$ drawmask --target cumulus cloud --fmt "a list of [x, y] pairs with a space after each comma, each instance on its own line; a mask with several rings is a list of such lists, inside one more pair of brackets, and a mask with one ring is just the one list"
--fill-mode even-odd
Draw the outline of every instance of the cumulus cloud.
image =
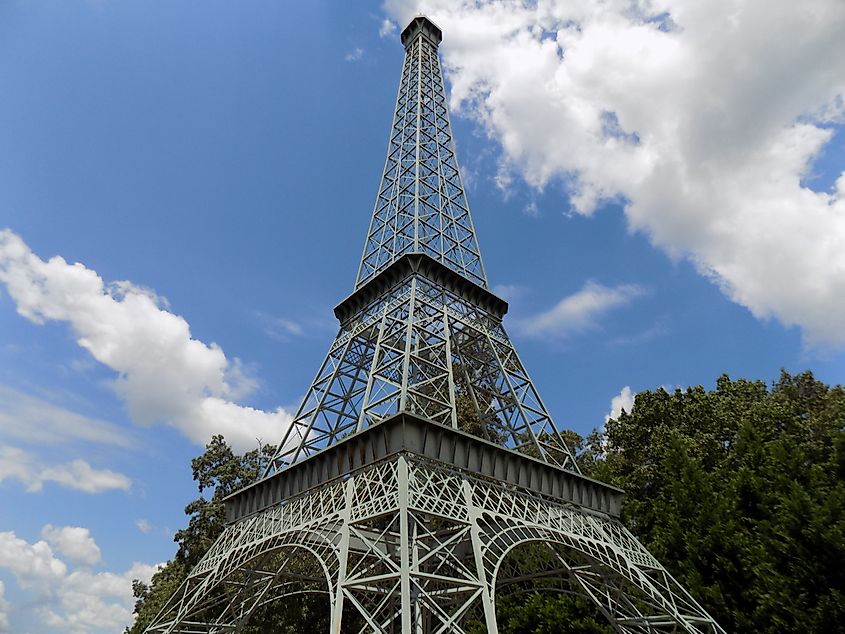
[[556, 179], [568, 184], [573, 211], [588, 216], [609, 199], [622, 202], [631, 229], [646, 233], [653, 244], [675, 257], [686, 257], [732, 300], [748, 308], [755, 316], [802, 327], [808, 345], [845, 344], [841, 318], [845, 311], [845, 171], [829, 191], [813, 191], [803, 182], [837, 126], [845, 121], [845, 5], [839, 0], [774, 3], [765, 0], [697, 2], [692, 0], [532, 2], [428, 0], [423, 8], [416, 0], [386, 0], [386, 10], [403, 24], [422, 8], [444, 29], [443, 54], [452, 86], [452, 105], [478, 120], [503, 148], [502, 183], [515, 171], [537, 189]]
[[0, 276], [21, 315], [35, 323], [50, 321], [66, 322], [77, 336], [77, 342], [97, 360], [117, 372], [113, 389], [122, 397], [133, 420], [145, 425], [161, 422], [173, 425], [198, 444], [205, 444], [213, 434], [223, 434], [238, 451], [253, 448], [256, 437], [269, 438], [281, 437], [292, 417], [282, 408], [269, 412], [239, 405], [230, 400], [246, 395], [255, 385], [244, 373], [238, 361], [228, 359], [219, 346], [193, 339], [186, 319], [167, 310], [165, 302], [152, 291], [125, 281], [107, 284], [92, 270], [79, 263], [70, 264], [58, 255], [45, 262], [34, 254], [18, 235], [8, 229], [0, 232]]
[[143, 518], [141, 518], [137, 520], [136, 519], [135, 524], [139, 531], [145, 534], [150, 533], [154, 528], [152, 524], [147, 520]]
[[24, 588], [45, 590], [54, 583], [64, 578], [68, 569], [66, 563], [55, 557], [49, 544], [45, 541], [39, 541], [31, 544], [20, 538], [12, 531], [0, 532], [0, 568], [6, 568], [14, 574], [20, 586]]
[[382, 22], [379, 28], [379, 36], [383, 38], [390, 36], [397, 32], [397, 26], [394, 22], [387, 18], [385, 18]]
[[5, 598], [5, 583], [0, 579], [0, 632], [8, 632], [10, 627], [8, 613], [9, 605]]
[[552, 308], [532, 317], [515, 321], [514, 325], [517, 332], [526, 336], [565, 338], [573, 334], [594, 328], [599, 318], [611, 310], [628, 304], [636, 298], [643, 295], [645, 291], [637, 285], [621, 285], [614, 287], [607, 287], [594, 282], [587, 282], [582, 289], [571, 295], [565, 297]]
[[630, 413], [633, 407], [635, 394], [631, 390], [630, 386], [625, 386], [618, 395], [614, 396], [611, 401], [611, 408], [609, 414], [606, 414], [605, 421], [612, 419], [618, 419], [623, 411]]
[[363, 57], [364, 53], [364, 49], [360, 47], [356, 47], [344, 56], [345, 61], [349, 62], [353, 62], [358, 61]]
[[46, 465], [31, 453], [15, 447], [0, 444], [0, 484], [6, 479], [14, 479], [20, 481], [29, 492], [42, 491], [45, 482], [52, 482], [66, 488], [94, 494], [112, 490], [130, 490], [131, 480], [123, 474], [106, 469], [94, 469], [86, 460], [78, 459], [63, 463]]
[[64, 578], [58, 588], [58, 606], [43, 606], [41, 613], [45, 624], [73, 632], [96, 632], [119, 631], [125, 626], [133, 622], [132, 612], [134, 605], [131, 585], [134, 578], [149, 583], [158, 566], [136, 563], [123, 573], [103, 572], [92, 573], [86, 570], [78, 570], [71, 573]]
[[[64, 631], [89, 634], [120, 631], [133, 620], [133, 607], [132, 582], [135, 578], [148, 583], [159, 566], [135, 562], [127, 571], [120, 573], [105, 571], [94, 572], [88, 569], [71, 570], [67, 563], [55, 556], [49, 543], [43, 540], [32, 543], [18, 537], [14, 532], [0, 532], [0, 568], [11, 572], [20, 588], [35, 593], [31, 603], [44, 624]], [[52, 541], [65, 544], [60, 548], [68, 548], [78, 557], [80, 553], [74, 550], [88, 539], [96, 546], [86, 528], [70, 532], [47, 525], [42, 532]], [[0, 582], [0, 632], [3, 628], [4, 603], [2, 599], [4, 587]], [[92, 552], [88, 543], [87, 561], [81, 563], [91, 563]], [[71, 559], [71, 555], [63, 551]]]
[[41, 472], [40, 477], [42, 481], [55, 482], [64, 487], [78, 490], [89, 493], [98, 493], [104, 491], [116, 489], [126, 490], [130, 489], [131, 481], [125, 475], [106, 469], [94, 469], [85, 460], [75, 459], [70, 462], [48, 467]]
[[41, 535], [47, 542], [72, 562], [89, 565], [97, 564], [101, 557], [101, 551], [87, 528], [70, 526], [58, 527], [48, 524], [42, 528]]
[[56, 444], [76, 440], [128, 447], [132, 444], [131, 438], [121, 429], [109, 422], [84, 416], [6, 385], [0, 385], [0, 434], [10, 437], [31, 442]]

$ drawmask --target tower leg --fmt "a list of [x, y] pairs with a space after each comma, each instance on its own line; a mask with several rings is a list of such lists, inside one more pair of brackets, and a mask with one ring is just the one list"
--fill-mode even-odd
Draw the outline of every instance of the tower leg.
[[344, 505], [342, 513], [342, 523], [340, 530], [338, 549], [338, 575], [333, 590], [331, 605], [332, 612], [330, 634], [340, 634], [344, 603], [344, 585], [346, 578], [350, 537], [350, 523], [351, 509], [355, 480], [350, 478], [345, 485]]
[[401, 634], [412, 634], [411, 619], [413, 608], [411, 601], [411, 580], [410, 557], [409, 520], [409, 474], [408, 463], [404, 456], [400, 456], [398, 460], [398, 497], [400, 532], [400, 592], [401, 614]]
[[[330, 634], [467, 634], [477, 614], [489, 634], [497, 634], [495, 595], [526, 583], [531, 590], [562, 590], [578, 594], [594, 602], [618, 632], [725, 634], [717, 624], [617, 520], [549, 500], [525, 490], [472, 476], [453, 467], [405, 453], [373, 464], [230, 525], [146, 631], [162, 633], [237, 632], [258, 607], [276, 599], [324, 588], [330, 596]], [[522, 567], [510, 554], [529, 543], [544, 549], [541, 570]], [[351, 616], [357, 612], [360, 622], [353, 625]]]
[[468, 481], [464, 481], [462, 488], [468, 511], [473, 555], [476, 573], [480, 584], [480, 592], [486, 630], [488, 634], [498, 634], [498, 628], [495, 610], [493, 591], [484, 565], [483, 546], [480, 527], [481, 515], [480, 511], [472, 501], [472, 489]]

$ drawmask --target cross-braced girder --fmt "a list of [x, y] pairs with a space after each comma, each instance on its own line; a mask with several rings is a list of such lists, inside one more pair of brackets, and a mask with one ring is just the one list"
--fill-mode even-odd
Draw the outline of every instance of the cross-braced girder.
[[[238, 631], [250, 618], [287, 600], [317, 593], [325, 598], [330, 633], [461, 634], [479, 625], [496, 634], [496, 596], [507, 592], [568, 591], [590, 599], [620, 633], [724, 632], [618, 520], [621, 491], [579, 475], [579, 469], [501, 323], [508, 304], [490, 293], [456, 160], [437, 49], [442, 34], [434, 24], [420, 15], [401, 34], [406, 53], [385, 166], [353, 293], [334, 309], [341, 327], [263, 478], [225, 501], [230, 523], [146, 631], [152, 633], [217, 633]], [[540, 548], [540, 556], [525, 558], [518, 553]]]
[[[499, 317], [424, 274], [408, 268], [408, 273], [344, 322], [267, 472], [275, 472], [397, 413], [406, 411], [435, 423], [465, 430], [507, 447], [577, 472], [578, 468], [516, 352]], [[470, 414], [459, 421], [458, 413], [461, 403]]]
[[436, 42], [426, 36], [408, 41], [384, 169], [357, 277], [356, 288], [360, 287], [405, 253], [425, 253], [486, 289], [487, 282], [476, 237], [457, 162]]
[[[234, 632], [260, 606], [298, 592], [327, 591], [334, 632], [348, 631], [385, 633], [440, 632], [463, 633], [480, 620], [489, 632], [496, 632], [495, 601], [499, 589], [506, 593], [518, 584], [537, 590], [562, 588], [590, 598], [620, 632], [719, 632], [723, 631], [617, 520], [545, 499], [532, 491], [476, 478], [451, 466], [404, 453], [328, 483], [288, 501], [230, 525], [152, 625], [148, 632]], [[514, 558], [513, 553], [534, 543], [544, 550], [543, 558]], [[344, 619], [344, 609], [351, 606], [358, 619]]]

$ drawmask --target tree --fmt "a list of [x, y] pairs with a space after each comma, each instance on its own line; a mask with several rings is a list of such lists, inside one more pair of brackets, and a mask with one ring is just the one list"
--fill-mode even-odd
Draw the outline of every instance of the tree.
[[[845, 390], [840, 386], [831, 388], [816, 380], [810, 371], [794, 376], [784, 372], [770, 388], [763, 382], [719, 377], [715, 390], [708, 391], [699, 386], [670, 393], [663, 389], [638, 393], [633, 409], [584, 439], [571, 432], [563, 432], [568, 443], [574, 447], [583, 473], [624, 489], [623, 522], [728, 632], [845, 632], [845, 416]], [[572, 599], [567, 605], [559, 596], [533, 594], [522, 600], [516, 597], [496, 602], [502, 634], [591, 631], [590, 612], [585, 626]]]
[[608, 622], [589, 599], [568, 594], [545, 594], [534, 593], [526, 595], [505, 596], [497, 600], [497, 616], [499, 631], [504, 634], [611, 634], [613, 631]]
[[845, 471], [845, 390], [840, 386], [829, 388], [807, 372], [794, 376], [784, 372], [770, 390], [764, 382], [720, 377], [713, 392], [699, 387], [669, 393], [662, 389], [637, 394], [633, 411], [607, 423], [605, 431], [590, 442], [592, 452], [604, 457], [583, 462], [588, 475], [626, 489], [622, 520], [728, 632], [845, 632]]
[[[276, 449], [274, 445], [266, 445], [242, 455], [236, 455], [221, 434], [211, 439], [202, 455], [192, 459], [192, 474], [201, 495], [185, 507], [189, 525], [175, 534], [174, 540], [178, 545], [175, 557], [169, 561], [153, 576], [149, 585], [136, 580], [133, 584], [136, 619], [132, 627], [126, 629], [126, 634], [141, 634], [158, 613], [225, 528], [224, 498], [259, 479]], [[297, 596], [295, 601], [276, 601], [260, 607], [252, 617], [249, 624], [241, 630], [245, 634], [296, 634], [313, 631], [327, 631], [329, 627], [329, 604], [327, 594], [310, 593]], [[294, 564], [303, 568], [300, 572], [313, 572], [304, 570], [310, 563], [299, 558]], [[213, 492], [207, 500], [202, 494], [207, 491]], [[354, 615], [350, 614], [350, 621], [354, 621]]]
[[[185, 511], [189, 518], [187, 527], [177, 532], [173, 539], [178, 545], [176, 555], [154, 574], [149, 585], [136, 580], [133, 584], [133, 592], [136, 599], [135, 608], [136, 619], [132, 627], [125, 630], [129, 634], [141, 634], [221, 533], [225, 525], [224, 498], [235, 491], [256, 481], [261, 475], [263, 468], [275, 452], [275, 446], [267, 445], [240, 456], [236, 455], [221, 435], [215, 435], [207, 445], [204, 453], [192, 460], [192, 473], [201, 496], [186, 506]], [[209, 489], [213, 494], [207, 500], [202, 494]]]
[[[784, 372], [770, 388], [763, 382], [719, 377], [714, 391], [696, 387], [668, 392], [662, 388], [637, 394], [633, 409], [584, 438], [567, 430], [562, 436], [573, 449], [584, 474], [626, 489], [622, 521], [728, 632], [845, 632], [845, 388], [829, 388], [807, 372], [794, 376]], [[140, 633], [224, 528], [223, 497], [256, 479], [274, 447], [235, 456], [222, 437], [216, 436], [192, 465], [200, 493], [214, 489], [210, 500], [201, 497], [187, 506], [188, 526], [176, 534], [177, 554], [147, 585], [134, 583], [137, 620], [128, 633]], [[594, 607], [585, 600], [567, 595], [530, 593], [496, 598], [501, 634], [584, 634], [610, 631]], [[327, 597], [307, 594], [294, 604], [268, 604], [248, 632], [327, 631], [328, 625]], [[472, 416], [469, 399], [458, 402], [462, 428], [473, 433], [490, 433], [497, 423]], [[538, 556], [541, 551], [528, 549], [522, 556]]]

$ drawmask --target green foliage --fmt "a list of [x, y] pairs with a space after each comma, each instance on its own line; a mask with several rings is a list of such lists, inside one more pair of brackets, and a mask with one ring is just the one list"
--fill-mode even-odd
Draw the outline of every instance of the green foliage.
[[497, 618], [500, 632], [510, 634], [611, 634], [613, 630], [601, 614], [590, 601], [581, 597], [567, 594], [533, 594], [508, 596], [497, 600]]
[[662, 389], [637, 394], [633, 411], [607, 423], [605, 432], [587, 443], [593, 456], [581, 463], [588, 475], [626, 489], [622, 520], [728, 632], [845, 632], [845, 566], [845, 457], [845, 390], [841, 387], [829, 388], [807, 372], [793, 377], [785, 372], [770, 390], [763, 382], [719, 378], [714, 392], [698, 387], [669, 393]]
[[[135, 608], [136, 619], [132, 627], [125, 630], [129, 634], [141, 634], [192, 569], [221, 533], [225, 525], [224, 498], [235, 491], [257, 480], [266, 464], [275, 452], [275, 447], [269, 444], [240, 456], [236, 455], [221, 435], [215, 435], [208, 444], [204, 453], [191, 461], [193, 478], [197, 483], [200, 497], [187, 504], [185, 511], [189, 518], [187, 527], [177, 532], [173, 540], [179, 545], [174, 559], [167, 562], [153, 577], [149, 586], [137, 580], [133, 582], [133, 592], [136, 599]], [[211, 499], [207, 499], [201, 495], [208, 490], [212, 491]]]
[[[633, 410], [607, 422], [605, 429], [583, 438], [573, 432], [563, 432], [564, 441], [574, 449], [584, 474], [626, 489], [622, 520], [728, 632], [845, 632], [845, 412], [845, 389], [821, 384], [808, 371], [794, 377], [784, 372], [774, 385], [722, 376], [712, 392], [699, 387], [669, 392], [662, 389], [638, 393]], [[199, 491], [214, 490], [210, 500], [202, 497], [187, 505], [188, 526], [176, 534], [177, 554], [147, 585], [134, 583], [137, 619], [129, 634], [140, 633], [219, 534], [224, 524], [222, 498], [257, 478], [273, 447], [238, 457], [218, 435], [192, 464]], [[583, 599], [568, 595], [528, 593], [496, 598], [501, 634], [609, 633], [597, 609]], [[268, 604], [245, 631], [290, 633], [328, 630], [328, 603], [325, 594], [305, 594], [290, 604]], [[460, 427], [477, 435], [497, 438], [499, 421], [480, 419], [465, 391], [458, 400]], [[539, 551], [528, 549], [521, 556], [535, 557]]]
[[[561, 579], [558, 572], [561, 567], [560, 557], [578, 564], [568, 556], [566, 549], [540, 541], [521, 544], [510, 551], [506, 557], [507, 570], [505, 576], [518, 579], [525, 576], [525, 581], [517, 581], [498, 588], [495, 599], [499, 632], [510, 634], [611, 634], [613, 629], [595, 604], [589, 599], [569, 593], [571, 587], [565, 578]], [[482, 621], [478, 619], [469, 627], [471, 634], [483, 634], [486, 630]], [[568, 434], [567, 441], [578, 440]], [[534, 574], [539, 575], [535, 580], [527, 579]]]
[[496, 416], [489, 414], [481, 415], [470, 396], [459, 392], [456, 398], [456, 415], [459, 429], [463, 431], [492, 442], [499, 443], [504, 442], [507, 436], [505, 432], [506, 428]]
[[133, 581], [133, 593], [136, 600], [134, 610], [136, 617], [132, 628], [126, 628], [125, 632], [129, 634], [141, 634], [185, 578], [190, 571], [175, 560], [170, 560], [160, 570], [153, 575], [149, 586], [137, 580]]

